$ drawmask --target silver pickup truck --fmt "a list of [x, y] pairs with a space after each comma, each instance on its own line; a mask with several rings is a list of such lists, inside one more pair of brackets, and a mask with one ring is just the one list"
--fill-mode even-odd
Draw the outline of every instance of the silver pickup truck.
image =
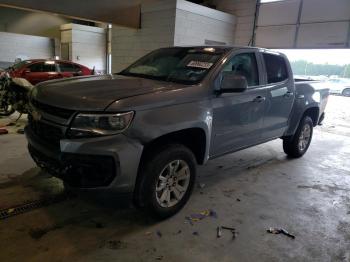
[[330, 90], [320, 88], [316, 82], [294, 82], [290, 64], [283, 54], [259, 48], [237, 47], [196, 46], [165, 48], [153, 51], [118, 74], [73, 78], [41, 83], [34, 88], [30, 96], [31, 111], [28, 117], [29, 121], [25, 130], [29, 145], [29, 151], [38, 166], [64, 181], [65, 185], [85, 191], [104, 192], [108, 191], [131, 195], [136, 205], [144, 208], [160, 218], [171, 216], [182, 208], [188, 200], [194, 186], [196, 174], [196, 166], [204, 164], [211, 159], [278, 138], [282, 139], [284, 152], [291, 157], [301, 157], [307, 150], [310, 144], [314, 127], [321, 123]]

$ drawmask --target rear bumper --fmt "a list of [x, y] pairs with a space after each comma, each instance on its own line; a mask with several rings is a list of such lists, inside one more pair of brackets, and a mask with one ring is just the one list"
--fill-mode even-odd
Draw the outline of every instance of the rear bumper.
[[50, 146], [34, 134], [31, 129], [27, 125], [25, 132], [28, 142], [28, 149], [33, 159], [40, 167], [45, 169], [51, 174], [63, 180], [69, 187], [87, 191], [112, 191], [120, 193], [129, 193], [133, 192], [136, 180], [137, 172], [143, 148], [141, 144], [121, 134], [112, 136], [94, 138], [74, 139], [61, 139], [59, 148]]

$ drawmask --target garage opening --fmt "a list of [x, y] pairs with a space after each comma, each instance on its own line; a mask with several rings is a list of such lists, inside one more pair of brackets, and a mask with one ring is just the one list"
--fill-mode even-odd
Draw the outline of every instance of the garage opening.
[[310, 80], [319, 81], [326, 87], [330, 89], [330, 95], [326, 111], [326, 117], [322, 129], [326, 131], [348, 135], [350, 135], [350, 53], [350, 49], [281, 49], [283, 50], [276, 50], [283, 53], [289, 58], [295, 78], [299, 80]]

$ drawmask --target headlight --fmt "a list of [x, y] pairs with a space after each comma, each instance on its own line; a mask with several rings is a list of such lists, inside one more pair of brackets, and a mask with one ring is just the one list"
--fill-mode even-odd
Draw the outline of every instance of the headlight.
[[120, 133], [127, 129], [131, 122], [133, 118], [134, 113], [135, 112], [131, 111], [126, 113], [108, 114], [88, 114], [82, 113], [77, 115], [74, 119], [68, 134], [71, 137], [83, 137], [94, 136], [111, 135]]

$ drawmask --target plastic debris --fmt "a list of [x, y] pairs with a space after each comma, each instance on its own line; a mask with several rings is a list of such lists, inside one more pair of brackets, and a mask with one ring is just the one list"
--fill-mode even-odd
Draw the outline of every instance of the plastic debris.
[[212, 210], [210, 210], [210, 212], [209, 216], [215, 218], [217, 218], [218, 217], [216, 211]]
[[192, 226], [193, 224], [193, 222], [197, 222], [205, 218], [210, 216], [211, 217], [217, 218], [217, 214], [214, 210], [208, 209], [210, 210], [206, 210], [199, 212], [201, 213], [196, 213], [189, 215], [191, 216], [186, 216], [185, 218]]
[[287, 236], [293, 239], [295, 239], [295, 236], [289, 233], [289, 232], [282, 228], [273, 228], [269, 227], [271, 228], [267, 229], [267, 232], [273, 234], [282, 234]]

